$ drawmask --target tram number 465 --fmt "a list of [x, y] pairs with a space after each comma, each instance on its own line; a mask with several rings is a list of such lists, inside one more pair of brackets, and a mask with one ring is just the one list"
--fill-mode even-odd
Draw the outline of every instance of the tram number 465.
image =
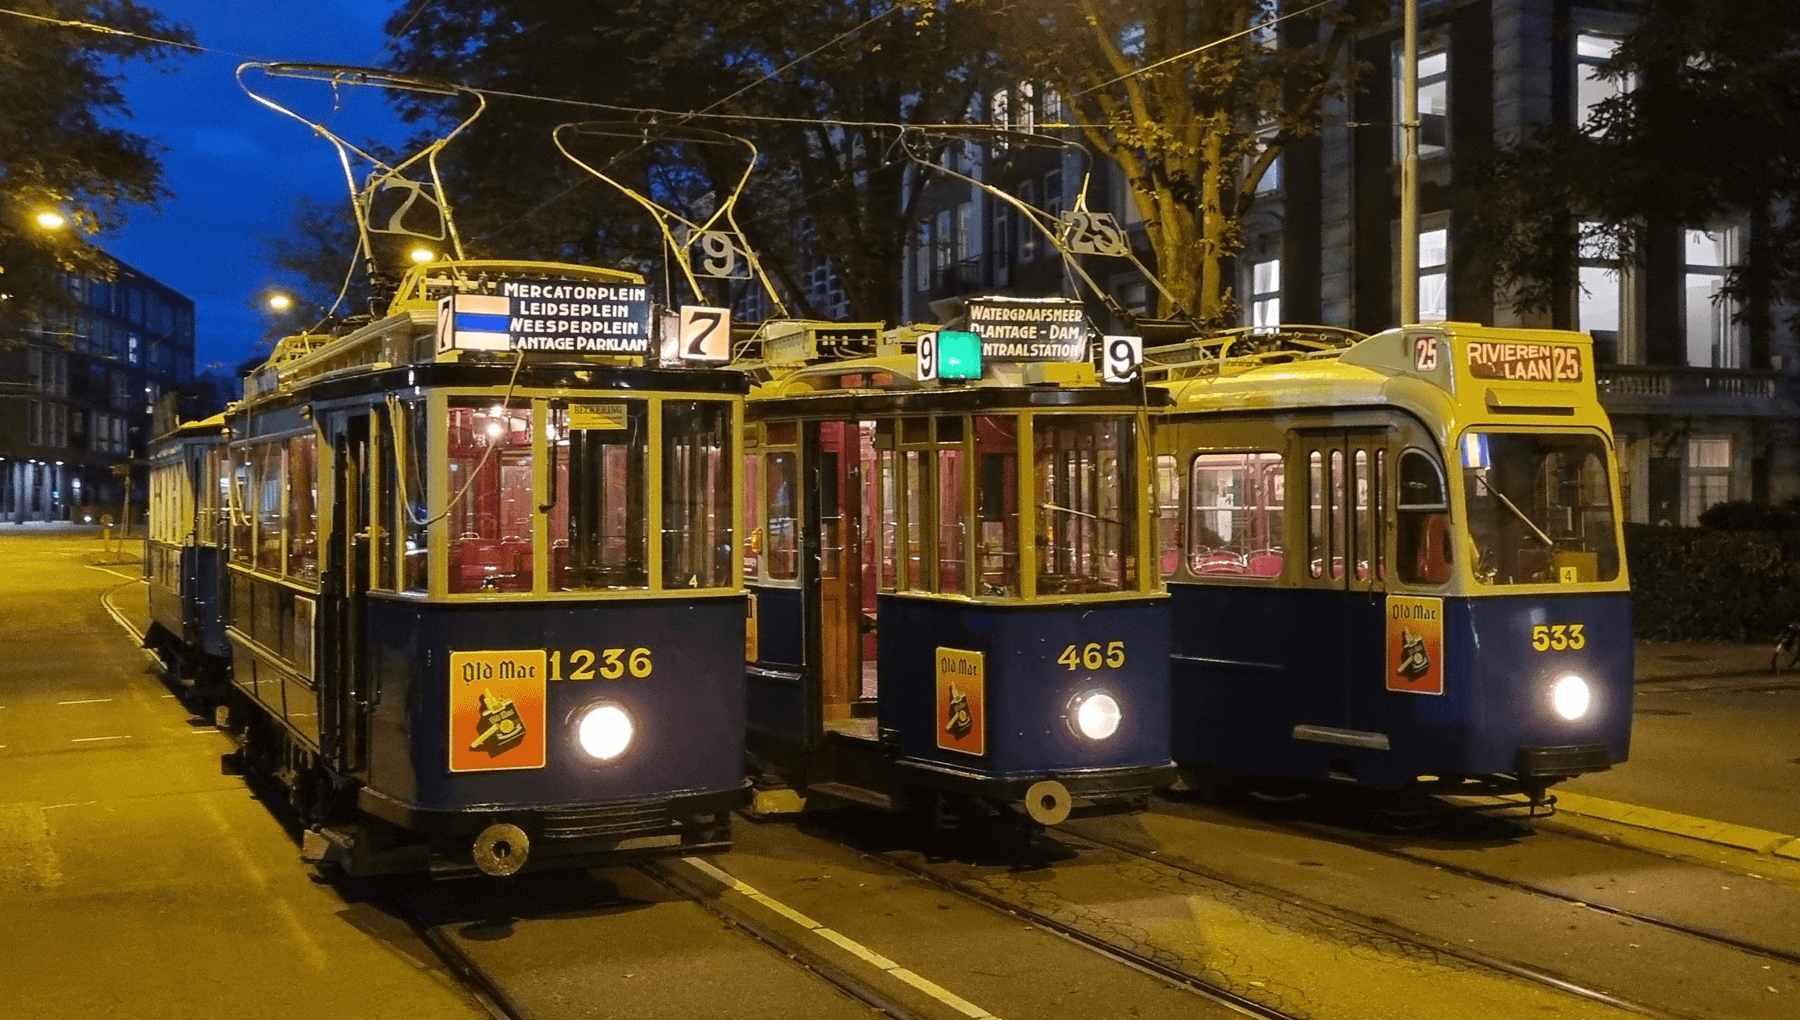
[[595, 679], [618, 680], [628, 675], [634, 678], [648, 678], [653, 672], [652, 652], [647, 647], [627, 648], [605, 648], [598, 651], [582, 648], [569, 651], [566, 662], [569, 672], [564, 674], [565, 659], [562, 650], [550, 651], [548, 661], [548, 681], [590, 681]]
[[1084, 645], [1069, 644], [1055, 660], [1072, 671], [1082, 667], [1093, 670], [1103, 667], [1116, 668], [1122, 667], [1126, 661], [1125, 642], [1117, 640], [1105, 643], [1091, 642]]
[[1531, 644], [1533, 649], [1540, 652], [1551, 650], [1578, 650], [1585, 647], [1584, 624], [1576, 623], [1565, 625], [1538, 625], [1533, 627]]

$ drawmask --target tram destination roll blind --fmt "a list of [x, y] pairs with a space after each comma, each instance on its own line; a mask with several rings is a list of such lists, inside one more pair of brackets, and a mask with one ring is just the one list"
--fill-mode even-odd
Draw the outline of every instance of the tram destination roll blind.
[[447, 296], [439, 301], [437, 332], [438, 350], [553, 351], [574, 353], [643, 355], [650, 352], [651, 303], [646, 285], [551, 280], [508, 280], [501, 282], [499, 294]]
[[1067, 299], [1011, 299], [984, 297], [970, 300], [968, 304], [969, 330], [982, 338], [982, 362], [1075, 362], [1089, 359], [1087, 329], [1081, 303]]

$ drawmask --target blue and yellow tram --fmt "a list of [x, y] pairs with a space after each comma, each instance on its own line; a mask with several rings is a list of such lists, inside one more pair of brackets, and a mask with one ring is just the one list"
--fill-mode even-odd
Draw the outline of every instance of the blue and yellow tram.
[[150, 624], [143, 644], [157, 653], [166, 664], [168, 676], [201, 706], [219, 703], [228, 689], [231, 648], [225, 634], [226, 617], [220, 532], [224, 500], [219, 480], [224, 477], [225, 437], [223, 414], [200, 421], [176, 424], [153, 439], [149, 447], [149, 532], [146, 539], [144, 561]]
[[447, 260], [409, 270], [385, 316], [347, 335], [288, 337], [228, 412], [228, 636], [232, 663], [228, 723], [246, 767], [281, 780], [308, 826], [308, 852], [358, 873], [423, 869], [511, 874], [523, 867], [584, 866], [727, 847], [731, 811], [743, 801], [744, 677], [739, 653], [745, 617], [738, 480], [745, 376], [658, 360], [646, 287], [638, 275], [562, 264]]
[[1140, 806], [1170, 778], [1166, 595], [1153, 568], [1154, 534], [1143, 522], [1150, 491], [1147, 412], [1142, 385], [1099, 382], [1082, 333], [1075, 363], [982, 362], [974, 332], [782, 322], [764, 327], [746, 434], [747, 574], [752, 610], [747, 638], [749, 747], [761, 811], [796, 810], [807, 796], [897, 810], [923, 809], [948, 823], [974, 812], [1055, 824], [1072, 810]]
[[1159, 421], [1156, 448], [1164, 572], [1171, 592], [1175, 756], [1185, 767], [1444, 792], [1524, 792], [1536, 803], [1554, 782], [1623, 762], [1629, 751], [1632, 690], [1632, 624], [1612, 434], [1597, 397], [1591, 340], [1583, 334], [1446, 323], [1402, 328], [1347, 344], [1293, 333], [1228, 337], [1156, 354], [1148, 376], [1169, 386], [1175, 405]]

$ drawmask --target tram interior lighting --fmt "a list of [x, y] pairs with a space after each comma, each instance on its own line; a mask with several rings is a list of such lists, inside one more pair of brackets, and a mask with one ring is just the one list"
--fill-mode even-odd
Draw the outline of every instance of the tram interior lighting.
[[621, 706], [610, 702], [598, 702], [582, 712], [576, 723], [577, 741], [583, 752], [596, 760], [604, 762], [616, 759], [628, 749], [634, 737], [634, 725], [630, 717]]
[[1562, 677], [1553, 684], [1551, 690], [1552, 705], [1557, 714], [1566, 720], [1576, 720], [1586, 715], [1591, 705], [1591, 693], [1588, 683], [1580, 676], [1570, 674]]
[[1093, 690], [1078, 695], [1072, 706], [1072, 715], [1076, 730], [1089, 739], [1098, 741], [1108, 738], [1116, 732], [1121, 720], [1121, 711], [1116, 699], [1105, 691]]
[[938, 355], [938, 376], [942, 379], [979, 379], [982, 374], [981, 339], [976, 333], [965, 331], [941, 330], [937, 333]]

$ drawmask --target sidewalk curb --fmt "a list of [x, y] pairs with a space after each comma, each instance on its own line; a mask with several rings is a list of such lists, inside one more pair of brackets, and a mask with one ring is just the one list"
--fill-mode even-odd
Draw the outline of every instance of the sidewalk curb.
[[1558, 811], [1689, 838], [1744, 850], [1800, 861], [1800, 837], [1652, 808], [1638, 806], [1572, 793], [1556, 794]]

